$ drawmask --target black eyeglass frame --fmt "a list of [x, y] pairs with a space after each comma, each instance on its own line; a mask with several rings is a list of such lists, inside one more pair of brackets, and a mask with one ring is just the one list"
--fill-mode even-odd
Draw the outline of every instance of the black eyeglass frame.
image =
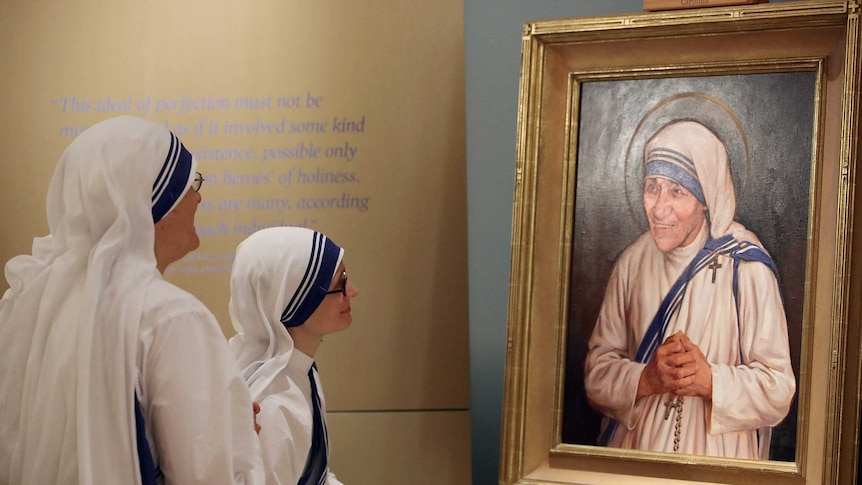
[[192, 182], [191, 187], [195, 192], [199, 192], [200, 189], [205, 180], [200, 172], [195, 172], [196, 176]]
[[347, 278], [346, 270], [342, 272], [343, 283], [343, 287], [335, 289], [326, 291], [325, 294], [326, 295], [341, 293], [346, 297], [347, 288], [347, 284], [348, 278]]

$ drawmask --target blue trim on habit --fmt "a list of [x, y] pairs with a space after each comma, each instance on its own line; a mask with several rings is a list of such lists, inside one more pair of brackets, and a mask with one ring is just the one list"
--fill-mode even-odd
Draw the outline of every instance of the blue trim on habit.
[[327, 237], [315, 231], [313, 235], [312, 249], [308, 265], [299, 286], [282, 313], [280, 321], [288, 328], [302, 325], [318, 307], [326, 295], [332, 280], [340, 252], [340, 248]]
[[152, 214], [154, 223], [162, 219], [168, 212], [177, 200], [184, 195], [188, 180], [191, 176], [192, 156], [173, 133], [171, 133], [171, 142], [169, 150], [162, 167], [153, 185], [152, 198]]
[[702, 204], [706, 205], [706, 203], [701, 184], [699, 182], [693, 162], [685, 155], [679, 152], [673, 150], [661, 148], [651, 150], [648, 154], [645, 169], [645, 177], [654, 176], [661, 176], [675, 181], [684, 187], [696, 197]]
[[145, 422], [136, 391], [134, 397], [134, 402], [137, 450], [139, 461], [140, 473], [142, 485], [158, 485], [163, 475], [160, 469], [155, 464], [146, 436], [146, 429]]
[[303, 473], [298, 482], [298, 485], [321, 485], [326, 482], [326, 478], [328, 466], [328, 435], [325, 421], [323, 417], [321, 404], [315, 377], [317, 373], [316, 363], [313, 363], [308, 373], [310, 381], [311, 395], [313, 411], [313, 420], [312, 441], [306, 463]]

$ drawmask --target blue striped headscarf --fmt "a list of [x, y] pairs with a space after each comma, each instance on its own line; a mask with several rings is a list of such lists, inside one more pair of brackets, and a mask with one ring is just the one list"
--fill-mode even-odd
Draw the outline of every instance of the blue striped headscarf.
[[152, 193], [152, 214], [154, 224], [160, 220], [173, 209], [189, 188], [193, 179], [192, 175], [193, 163], [192, 155], [172, 132], [168, 132], [170, 136], [170, 145], [159, 174], [153, 184]]
[[669, 148], [657, 147], [649, 150], [647, 154], [645, 173], [645, 177], [659, 176], [673, 180], [684, 187], [703, 204], [707, 204], [694, 163], [686, 154]]
[[310, 230], [311, 242], [307, 255], [308, 259], [307, 266], [297, 287], [283, 311], [280, 320], [286, 327], [295, 327], [303, 324], [319, 306], [328, 291], [335, 271], [341, 258], [341, 248], [321, 233]]

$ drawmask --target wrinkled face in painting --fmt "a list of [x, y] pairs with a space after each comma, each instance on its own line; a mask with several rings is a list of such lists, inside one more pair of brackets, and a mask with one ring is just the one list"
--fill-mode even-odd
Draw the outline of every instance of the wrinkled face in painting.
[[693, 194], [680, 184], [668, 178], [657, 176], [649, 176], [644, 179], [643, 199], [644, 207], [653, 240], [661, 251], [666, 252], [691, 244], [697, 236], [699, 230], [704, 223], [707, 207], [699, 201]]

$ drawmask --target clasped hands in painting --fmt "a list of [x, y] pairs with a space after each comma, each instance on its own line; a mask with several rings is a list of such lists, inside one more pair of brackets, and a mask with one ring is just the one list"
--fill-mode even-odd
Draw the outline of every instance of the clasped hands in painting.
[[709, 401], [712, 397], [712, 375], [710, 366], [701, 350], [681, 330], [668, 337], [665, 341], [657, 350], [642, 372], [638, 385], [637, 398], [644, 397], [655, 394], [670, 393], [680, 396], [699, 396]]

